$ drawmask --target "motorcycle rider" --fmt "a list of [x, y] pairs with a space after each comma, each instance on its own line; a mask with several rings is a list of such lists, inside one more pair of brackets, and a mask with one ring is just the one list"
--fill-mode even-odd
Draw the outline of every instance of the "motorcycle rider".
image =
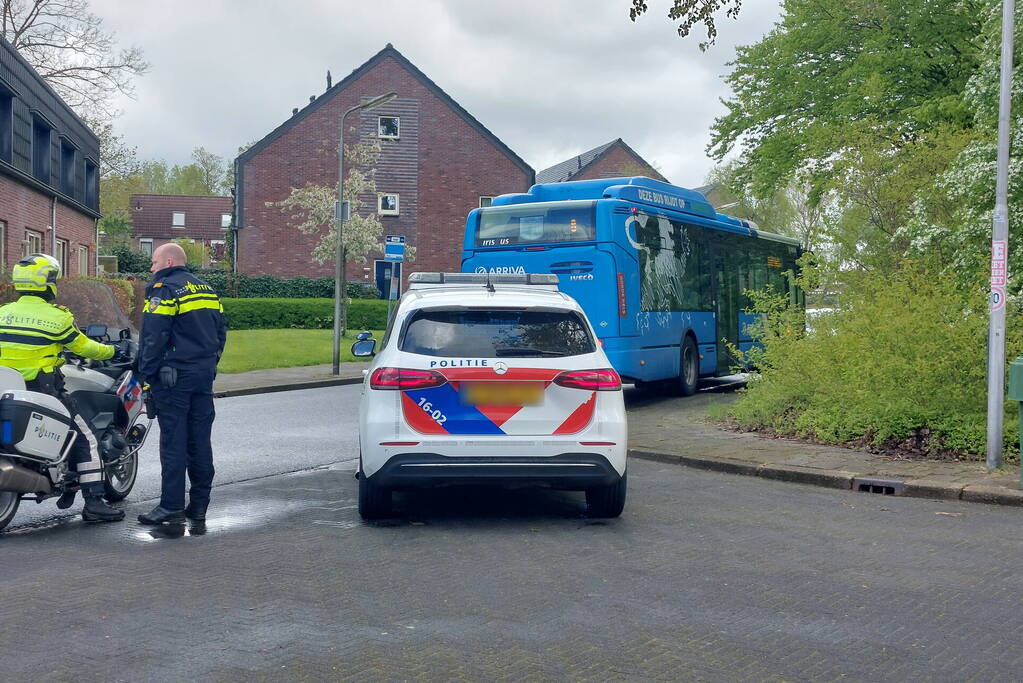
[[[0, 365], [18, 370], [24, 376], [28, 390], [53, 395], [63, 402], [72, 416], [74, 427], [78, 433], [70, 455], [70, 464], [76, 469], [85, 500], [82, 516], [88, 522], [120, 521], [125, 513], [108, 505], [103, 499], [103, 466], [94, 434], [75, 408], [74, 403], [64, 391], [63, 375], [57, 370], [65, 362], [58, 354], [65, 348], [82, 357], [100, 360], [121, 360], [127, 356], [126, 343], [103, 344], [90, 339], [76, 328], [73, 315], [67, 308], [51, 303], [56, 295], [56, 282], [61, 273], [60, 263], [51, 256], [37, 253], [25, 257], [14, 266], [12, 274], [13, 286], [21, 295], [15, 302], [0, 306]], [[65, 510], [74, 502], [75, 493], [73, 489], [62, 494], [56, 505]]]

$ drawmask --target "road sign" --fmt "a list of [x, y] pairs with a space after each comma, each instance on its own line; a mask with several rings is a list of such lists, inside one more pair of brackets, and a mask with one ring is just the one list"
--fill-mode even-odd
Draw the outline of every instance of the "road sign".
[[395, 262], [403, 262], [405, 253], [405, 235], [387, 235], [385, 238], [385, 260]]

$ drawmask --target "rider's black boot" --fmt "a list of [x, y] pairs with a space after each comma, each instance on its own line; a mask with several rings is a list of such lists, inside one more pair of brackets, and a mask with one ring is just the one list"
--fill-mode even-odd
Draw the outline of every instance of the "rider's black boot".
[[74, 503], [76, 498], [77, 490], [67, 490], [59, 497], [56, 503], [57, 508], [63, 510], [70, 508]]
[[85, 490], [83, 494], [85, 498], [85, 503], [82, 514], [83, 518], [86, 522], [108, 522], [119, 521], [124, 518], [124, 511], [112, 507], [105, 502], [99, 492]]

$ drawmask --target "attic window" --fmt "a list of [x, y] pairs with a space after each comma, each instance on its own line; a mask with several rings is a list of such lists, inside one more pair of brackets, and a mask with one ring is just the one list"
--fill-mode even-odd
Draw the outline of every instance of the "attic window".
[[378, 116], [378, 137], [385, 139], [398, 139], [400, 136], [400, 118], [395, 116]]
[[479, 196], [479, 207], [482, 208], [491, 207], [493, 200], [494, 196]]
[[399, 195], [391, 193], [380, 193], [378, 196], [378, 214], [383, 215], [399, 215]]
[[185, 227], [185, 212], [172, 212], [172, 227], [181, 228]]

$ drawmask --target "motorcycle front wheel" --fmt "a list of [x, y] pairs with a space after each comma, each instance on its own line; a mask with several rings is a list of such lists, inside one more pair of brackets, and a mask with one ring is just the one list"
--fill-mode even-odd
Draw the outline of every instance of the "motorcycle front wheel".
[[138, 468], [138, 454], [135, 453], [123, 461], [106, 466], [104, 480], [104, 496], [108, 501], [115, 502], [125, 499], [131, 491], [136, 481]]
[[0, 531], [2, 531], [10, 522], [16, 514], [20, 504], [21, 494], [9, 491], [4, 491], [0, 493]]

